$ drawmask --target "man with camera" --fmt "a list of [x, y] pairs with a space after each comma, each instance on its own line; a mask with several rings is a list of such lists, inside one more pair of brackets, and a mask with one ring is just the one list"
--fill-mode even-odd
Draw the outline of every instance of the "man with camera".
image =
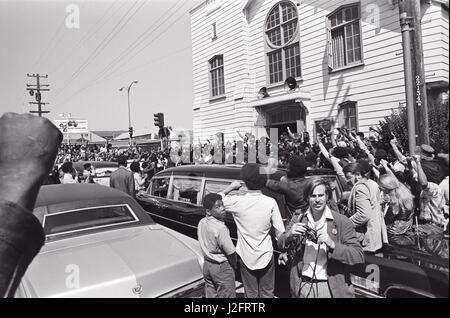
[[327, 204], [331, 196], [331, 189], [327, 181], [321, 178], [312, 178], [305, 188], [304, 197], [308, 199], [309, 207], [305, 213], [300, 210], [296, 211], [285, 231], [278, 240], [278, 245], [281, 250], [287, 251], [291, 259], [290, 282], [291, 296], [297, 298], [340, 298], [354, 297], [354, 290], [349, 277], [349, 266], [365, 262], [362, 248], [358, 241], [352, 222], [346, 217], [330, 209]]

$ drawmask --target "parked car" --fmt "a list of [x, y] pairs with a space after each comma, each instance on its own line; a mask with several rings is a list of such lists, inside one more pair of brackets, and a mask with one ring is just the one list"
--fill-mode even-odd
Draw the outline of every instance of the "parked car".
[[17, 297], [202, 297], [204, 293], [204, 284], [202, 271], [203, 257], [197, 241], [160, 225], [155, 223], [145, 212], [134, 199], [119, 190], [94, 184], [65, 184], [42, 186], [33, 212], [42, 224], [46, 237], [45, 244], [29, 266], [21, 282], [17, 292]]
[[[448, 244], [448, 235], [424, 239], [435, 248], [428, 248], [423, 239], [409, 240], [405, 243], [398, 238], [391, 238], [391, 244], [376, 254], [365, 253], [366, 264], [352, 268], [352, 278], [357, 296], [366, 297], [394, 297], [407, 296], [448, 297], [449, 273]], [[206, 215], [202, 205], [202, 197], [211, 192], [219, 192], [236, 179], [240, 182], [240, 166], [214, 165], [192, 165], [170, 168], [157, 173], [151, 180], [150, 185], [146, 192], [139, 192], [136, 199], [155, 221], [196, 239], [198, 222]], [[331, 183], [333, 199], [338, 202], [342, 196], [343, 188], [333, 170], [323, 169], [307, 170], [307, 178], [314, 176], [320, 176], [326, 178]], [[288, 266], [281, 266], [276, 263], [276, 279], [275, 294], [280, 297], [289, 297], [289, 279]], [[232, 239], [236, 244], [237, 238], [236, 226], [229, 210], [226, 216], [225, 223], [229, 228]], [[263, 192], [276, 198], [282, 212], [282, 217], [286, 224], [290, 218], [283, 206], [283, 201], [276, 195], [265, 189]], [[285, 174], [284, 170], [279, 169], [269, 178], [278, 179]], [[280, 254], [273, 238], [276, 257]], [[244, 184], [237, 192], [243, 192], [247, 191]], [[432, 245], [439, 243], [439, 247]]]
[[109, 186], [109, 182], [110, 176], [112, 172], [118, 169], [118, 163], [109, 161], [80, 161], [72, 163], [79, 176], [83, 174], [84, 164], [89, 163], [95, 168], [95, 175], [93, 179], [94, 182], [105, 186]]

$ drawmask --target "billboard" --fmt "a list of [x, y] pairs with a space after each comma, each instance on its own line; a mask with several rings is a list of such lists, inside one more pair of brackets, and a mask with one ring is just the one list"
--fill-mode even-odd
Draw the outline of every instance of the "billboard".
[[66, 119], [61, 119], [55, 120], [55, 125], [59, 128], [62, 133], [88, 133], [88, 121], [84, 119], [75, 119], [70, 118]]

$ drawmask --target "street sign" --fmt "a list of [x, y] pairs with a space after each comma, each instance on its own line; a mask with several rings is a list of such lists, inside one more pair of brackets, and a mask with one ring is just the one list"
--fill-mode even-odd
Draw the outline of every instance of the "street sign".
[[55, 125], [59, 128], [62, 133], [87, 133], [89, 132], [88, 127], [88, 121], [84, 119], [76, 119], [69, 118], [65, 119], [59, 119], [55, 120]]

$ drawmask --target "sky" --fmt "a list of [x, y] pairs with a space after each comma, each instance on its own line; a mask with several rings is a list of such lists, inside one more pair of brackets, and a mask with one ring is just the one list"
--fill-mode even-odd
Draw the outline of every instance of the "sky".
[[127, 92], [118, 90], [136, 80], [130, 91], [131, 121], [134, 129], [150, 128], [156, 132], [156, 128], [153, 124], [153, 113], [164, 112], [166, 127], [192, 129], [192, 112], [193, 92], [191, 37], [189, 11], [203, 0], [82, 0], [76, 1], [54, 0], [0, 0], [0, 97], [0, 114], [7, 112], [22, 113], [37, 109], [37, 105], [29, 105], [28, 101], [35, 101], [26, 90], [26, 84], [36, 84], [36, 78], [28, 78], [27, 74], [49, 75], [41, 80], [41, 84], [49, 84], [50, 92], [42, 92], [42, 101], [51, 103], [42, 108], [51, 112], [43, 116], [52, 120], [61, 119], [69, 114], [74, 118], [87, 119], [90, 131], [107, 130], [128, 130], [128, 115]]

